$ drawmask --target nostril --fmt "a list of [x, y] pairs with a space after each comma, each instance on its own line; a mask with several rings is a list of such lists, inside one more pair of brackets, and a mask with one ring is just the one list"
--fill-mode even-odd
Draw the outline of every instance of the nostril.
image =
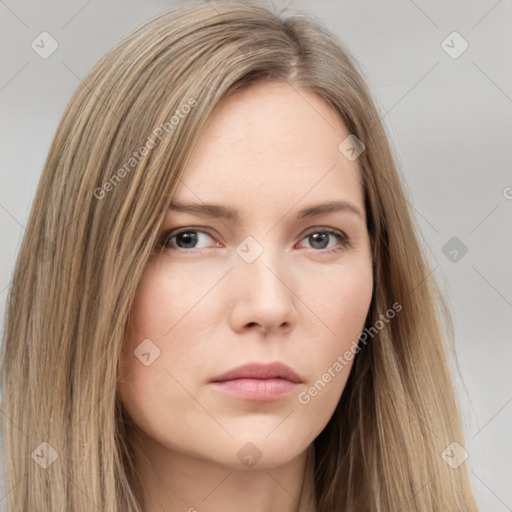
[[251, 322], [247, 325], [252, 328], [254, 326], [259, 326], [264, 333], [266, 333], [269, 331], [266, 329], [260, 324], [256, 322]]

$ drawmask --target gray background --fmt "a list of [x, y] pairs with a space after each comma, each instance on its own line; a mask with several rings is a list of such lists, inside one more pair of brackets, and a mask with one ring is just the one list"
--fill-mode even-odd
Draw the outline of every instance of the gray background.
[[[511, 244], [512, 193], [511, 152], [512, 99], [511, 52], [511, 0], [450, 2], [417, 0], [338, 2], [328, 1], [274, 1], [273, 5], [304, 10], [314, 15], [340, 38], [360, 63], [384, 120], [410, 195], [410, 203], [433, 272], [450, 304], [455, 324], [457, 348], [462, 378], [456, 377], [465, 428], [470, 473], [482, 511], [512, 511], [512, 417], [511, 355], [512, 307]], [[3, 316], [7, 288], [34, 194], [50, 142], [66, 105], [80, 81], [103, 54], [130, 31], [158, 13], [178, 4], [173, 1], [90, 1], [30, 2], [0, 0], [0, 104], [1, 114], [0, 231], [0, 308]], [[30, 46], [42, 31], [48, 31], [60, 46], [51, 56], [44, 60]], [[462, 41], [448, 36], [457, 30], [470, 47], [455, 59], [446, 52], [460, 51]], [[453, 236], [457, 245], [443, 248]], [[468, 249], [462, 256], [461, 243]]]

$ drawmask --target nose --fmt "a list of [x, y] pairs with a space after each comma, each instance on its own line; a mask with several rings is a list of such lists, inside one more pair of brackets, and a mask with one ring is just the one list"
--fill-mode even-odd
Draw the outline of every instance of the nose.
[[298, 314], [296, 307], [297, 297], [293, 289], [292, 279], [287, 271], [283, 255], [264, 247], [263, 252], [253, 261], [249, 263], [241, 257], [236, 256], [233, 270], [230, 277], [231, 281], [230, 288], [232, 309], [230, 313], [230, 321], [233, 329], [240, 333], [252, 330], [268, 333], [289, 332], [297, 322]]

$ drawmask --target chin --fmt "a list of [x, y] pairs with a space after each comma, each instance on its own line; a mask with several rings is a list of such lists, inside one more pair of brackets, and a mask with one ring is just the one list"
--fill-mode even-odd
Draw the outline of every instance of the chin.
[[[247, 433], [230, 441], [230, 446], [227, 451], [231, 451], [236, 456], [228, 461], [228, 465], [234, 469], [241, 470], [248, 469], [246, 470], [270, 469], [281, 466], [288, 463], [301, 454], [313, 442], [309, 438], [296, 432], [290, 432], [290, 430], [285, 430], [280, 434], [275, 431], [254, 429], [254, 435]], [[226, 452], [222, 451], [225, 457]]]

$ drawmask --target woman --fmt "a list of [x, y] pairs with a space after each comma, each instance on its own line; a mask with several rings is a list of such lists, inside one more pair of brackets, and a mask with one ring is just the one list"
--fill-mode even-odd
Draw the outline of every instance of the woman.
[[38, 188], [10, 291], [2, 350], [3, 392], [3, 429], [10, 510], [201, 511], [234, 510], [319, 511], [477, 510], [464, 461], [464, 443], [443, 343], [435, 285], [419, 247], [387, 138], [368, 90], [350, 55], [334, 37], [305, 15], [285, 19], [246, 1], [185, 6], [155, 18], [124, 39], [99, 62], [74, 94], [55, 135]]

